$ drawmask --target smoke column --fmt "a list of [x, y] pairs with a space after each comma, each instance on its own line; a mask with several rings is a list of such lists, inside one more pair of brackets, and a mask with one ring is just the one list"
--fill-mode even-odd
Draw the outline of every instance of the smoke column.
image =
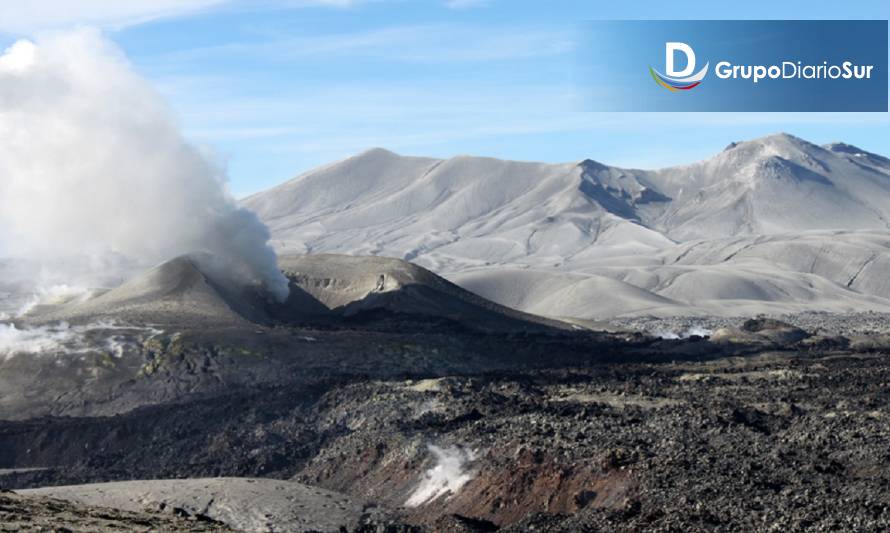
[[31, 258], [100, 257], [111, 258], [101, 264], [114, 264], [117, 256], [151, 265], [189, 252], [208, 252], [226, 273], [251, 283], [261, 284], [276, 299], [283, 300], [288, 295], [287, 281], [278, 269], [275, 253], [268, 244], [269, 232], [253, 213], [239, 207], [226, 191], [224, 173], [195, 147], [184, 140], [172, 112], [152, 87], [132, 70], [122, 53], [96, 30], [82, 29], [16, 42], [0, 58], [0, 253]]

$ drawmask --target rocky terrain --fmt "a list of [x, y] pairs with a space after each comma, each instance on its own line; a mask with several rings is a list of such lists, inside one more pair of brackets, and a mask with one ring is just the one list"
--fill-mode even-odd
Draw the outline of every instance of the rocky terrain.
[[[231, 498], [244, 478], [290, 480], [361, 504], [344, 526], [364, 531], [421, 531], [846, 530], [876, 531], [890, 527], [890, 455], [886, 453], [890, 368], [885, 347], [852, 347], [837, 337], [819, 337], [778, 321], [762, 319], [722, 330], [710, 340], [697, 337], [667, 341], [644, 337], [630, 343], [613, 336], [611, 350], [625, 360], [562, 361], [560, 343], [524, 338], [529, 350], [549, 354], [549, 362], [498, 367], [428, 368], [398, 377], [382, 373], [375, 377], [325, 371], [294, 380], [241, 385], [175, 401], [147, 405], [111, 416], [41, 417], [0, 423], [0, 465], [26, 469], [0, 474], [0, 485], [10, 489], [131, 480], [220, 477], [237, 479], [212, 481]], [[132, 480], [126, 490], [93, 485], [37, 491], [91, 505], [115, 506], [133, 512], [158, 512], [158, 498], [141, 482]], [[289, 530], [275, 525], [276, 512], [261, 513], [267, 522], [247, 522], [209, 513], [214, 498], [165, 488], [164, 505], [249, 530]], [[164, 370], [171, 376], [187, 370], [191, 348], [183, 348], [182, 359]], [[362, 356], [381, 365], [388, 359], [371, 344]], [[419, 351], [431, 350], [428, 337], [412, 338]], [[328, 330], [313, 345], [344, 333]], [[260, 497], [267, 509], [275, 498]]]
[[[37, 416], [84, 416], [120, 414], [142, 406], [270, 386], [301, 386], [324, 377], [367, 379], [459, 373], [512, 368], [519, 364], [533, 367], [562, 366], [593, 360], [603, 361], [621, 357], [613, 336], [518, 312], [482, 299], [421, 268], [399, 260], [339, 257], [339, 271], [331, 266], [332, 257], [320, 256], [312, 259], [282, 258], [282, 264], [291, 281], [291, 295], [285, 303], [270, 302], [248, 287], [234, 286], [202, 269], [198, 261], [185, 257], [170, 260], [121, 286], [89, 298], [35, 306], [29, 313], [1, 326], [8, 339], [0, 359], [0, 419], [25, 419]], [[552, 347], [557, 356], [541, 357]]]
[[[660, 530], [882, 530], [890, 525], [886, 445], [888, 360], [884, 355], [809, 357], [777, 353], [708, 363], [611, 366], [607, 368], [532, 373], [399, 384], [361, 385], [330, 395], [336, 416], [355, 429], [318, 454], [297, 477], [326, 486], [388, 496], [390, 505], [404, 504], [415, 487], [412, 478], [400, 482], [400, 472], [434, 460], [423, 448], [430, 444], [454, 450], [473, 450], [462, 467], [472, 476], [456, 495], [413, 508], [407, 513], [417, 521], [431, 521], [445, 512], [480, 518], [511, 530]], [[343, 458], [358, 455], [365, 459], [358, 463]]]
[[886, 450], [890, 340], [883, 314], [833, 317], [816, 313], [775, 319], [636, 319], [608, 324], [538, 318], [489, 302], [417, 266], [396, 259], [323, 256], [281, 258], [292, 294], [286, 302], [271, 302], [249, 287], [234, 285], [204, 267], [201, 258], [179, 257], [111, 290], [37, 306], [4, 326], [5, 348], [0, 363], [0, 487], [17, 491], [2, 506], [12, 530], [29, 528], [20, 518], [32, 512], [38, 521], [84, 532], [106, 528], [177, 530], [223, 527], [251, 531], [518, 531], [883, 530], [890, 527], [890, 457]]
[[[888, 362], [883, 354], [809, 355], [774, 353], [705, 363], [632, 364], [554, 371], [528, 371], [405, 381], [356, 382], [316, 389], [314, 397], [297, 390], [303, 401], [287, 400], [283, 390], [249, 397], [138, 412], [108, 420], [40, 420], [3, 425], [0, 440], [20, 463], [52, 464], [53, 468], [0, 478], [6, 487], [159, 476], [258, 475], [286, 478], [347, 493], [358, 499], [373, 498], [379, 506], [401, 511], [401, 521], [437, 529], [437, 523], [457, 515], [474, 519], [476, 530], [616, 530], [654, 529], [675, 530], [880, 530], [890, 527], [886, 446]], [[446, 490], [414, 507], [406, 506], [440, 460], [431, 445], [455, 457], [448, 476], [468, 478], [452, 495]]]
[[[890, 531], [890, 159], [840, 142], [820, 146], [785, 133], [733, 143], [707, 160], [656, 170], [617, 168], [592, 160], [549, 165], [461, 155], [441, 160], [372, 149], [237, 201], [229, 192], [224, 164], [181, 134], [178, 118], [126, 54], [94, 28], [22, 31], [35, 39], [19, 39], [0, 55], [0, 531], [270, 531], [410, 533], [430, 531]], [[151, 22], [156, 16], [103, 17], [103, 2], [81, 2], [97, 27]], [[211, 2], [154, 10], [196, 17]], [[279, 4], [349, 4], [345, 1], [259, 2], [279, 19]], [[252, 34], [287, 40], [243, 19]]]
[[[858, 337], [872, 337], [890, 334], [890, 314], [870, 311], [854, 313], [834, 313], [816, 312], [776, 315], [760, 315], [774, 318], [812, 332], [835, 336]], [[738, 327], [751, 317], [663, 317], [641, 316], [637, 317], [613, 319], [603, 323], [603, 327], [618, 330], [639, 331], [666, 338], [675, 338], [693, 335], [706, 336], [721, 328], [730, 327]]]

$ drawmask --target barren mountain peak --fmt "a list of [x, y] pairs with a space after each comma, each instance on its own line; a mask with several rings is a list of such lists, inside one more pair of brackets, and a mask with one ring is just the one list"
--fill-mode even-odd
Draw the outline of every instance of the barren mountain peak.
[[[269, 225], [280, 252], [340, 253], [390, 256], [410, 260], [459, 282], [472, 272], [473, 289], [495, 301], [546, 314], [598, 316], [662, 306], [674, 313], [687, 301], [713, 310], [728, 298], [777, 301], [777, 307], [818, 300], [831, 307], [849, 296], [848, 308], [886, 306], [856, 294], [837, 294], [831, 283], [845, 286], [860, 266], [837, 264], [837, 256], [863, 262], [879, 251], [873, 238], [850, 235], [851, 248], [836, 256], [834, 238], [794, 240], [793, 276], [774, 266], [777, 255], [767, 237], [817, 231], [885, 231], [890, 210], [890, 166], [879, 156], [857, 156], [850, 147], [823, 148], [785, 132], [736, 143], [705, 161], [652, 171], [613, 167], [591, 159], [569, 164], [528, 163], [470, 156], [439, 159], [365, 154], [315, 171], [245, 202]], [[585, 295], [569, 310], [565, 299], [521, 305], [522, 298], [504, 299], [503, 286], [484, 273], [516, 268], [536, 271], [521, 277], [530, 294], [550, 294], [558, 287]], [[720, 270], [717, 265], [750, 255], [757, 255], [756, 273], [736, 269]], [[868, 264], [852, 285], [881, 284]], [[828, 285], [816, 285], [801, 272], [823, 268]], [[693, 249], [707, 255], [673, 250], [701, 240], [709, 241]], [[733, 239], [749, 239], [750, 250], [740, 254]], [[695, 262], [679, 269], [667, 267], [680, 258]], [[569, 272], [585, 279], [565, 277]]]

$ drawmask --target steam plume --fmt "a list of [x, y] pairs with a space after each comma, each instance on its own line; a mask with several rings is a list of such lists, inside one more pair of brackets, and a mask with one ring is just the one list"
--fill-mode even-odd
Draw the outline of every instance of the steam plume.
[[183, 138], [172, 113], [152, 87], [132, 70], [120, 51], [96, 31], [83, 29], [70, 32], [46, 34], [33, 41], [19, 40], [0, 57], [0, 253], [34, 258], [83, 257], [124, 257], [148, 265], [195, 251], [210, 252], [229, 274], [264, 286], [276, 299], [284, 299], [288, 293], [287, 281], [279, 271], [274, 251], [268, 246], [269, 232], [253, 213], [238, 207], [226, 190], [223, 172]]
[[469, 464], [476, 458], [476, 454], [471, 450], [456, 446], [445, 448], [429, 444], [429, 451], [435, 456], [436, 464], [424, 473], [424, 478], [405, 503], [406, 507], [416, 507], [430, 502], [446, 495], [450, 497], [458, 493], [462, 487], [474, 477], [475, 473], [468, 469]]

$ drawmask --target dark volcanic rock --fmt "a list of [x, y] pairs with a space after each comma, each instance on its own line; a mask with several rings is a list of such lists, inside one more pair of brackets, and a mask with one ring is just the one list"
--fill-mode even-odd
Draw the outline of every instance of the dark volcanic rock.
[[[806, 354], [756, 356], [705, 362], [603, 365], [571, 369], [532, 369], [414, 380], [329, 380], [297, 388], [292, 385], [232, 393], [205, 400], [144, 408], [111, 418], [45, 419], [0, 424], [0, 466], [44, 466], [53, 468], [0, 479], [7, 486], [79, 483], [89, 481], [154, 477], [261, 476], [286, 477], [374, 501], [384, 508], [401, 509], [401, 518], [389, 524], [368, 524], [377, 531], [408, 531], [406, 523], [433, 529], [459, 516], [513, 531], [660, 530], [798, 530], [802, 529], [883, 530], [890, 526], [890, 456], [887, 452], [890, 362], [886, 355]], [[469, 477], [459, 489], [416, 507], [403, 507], [438, 462], [429, 445], [449, 452], [455, 472]]]

